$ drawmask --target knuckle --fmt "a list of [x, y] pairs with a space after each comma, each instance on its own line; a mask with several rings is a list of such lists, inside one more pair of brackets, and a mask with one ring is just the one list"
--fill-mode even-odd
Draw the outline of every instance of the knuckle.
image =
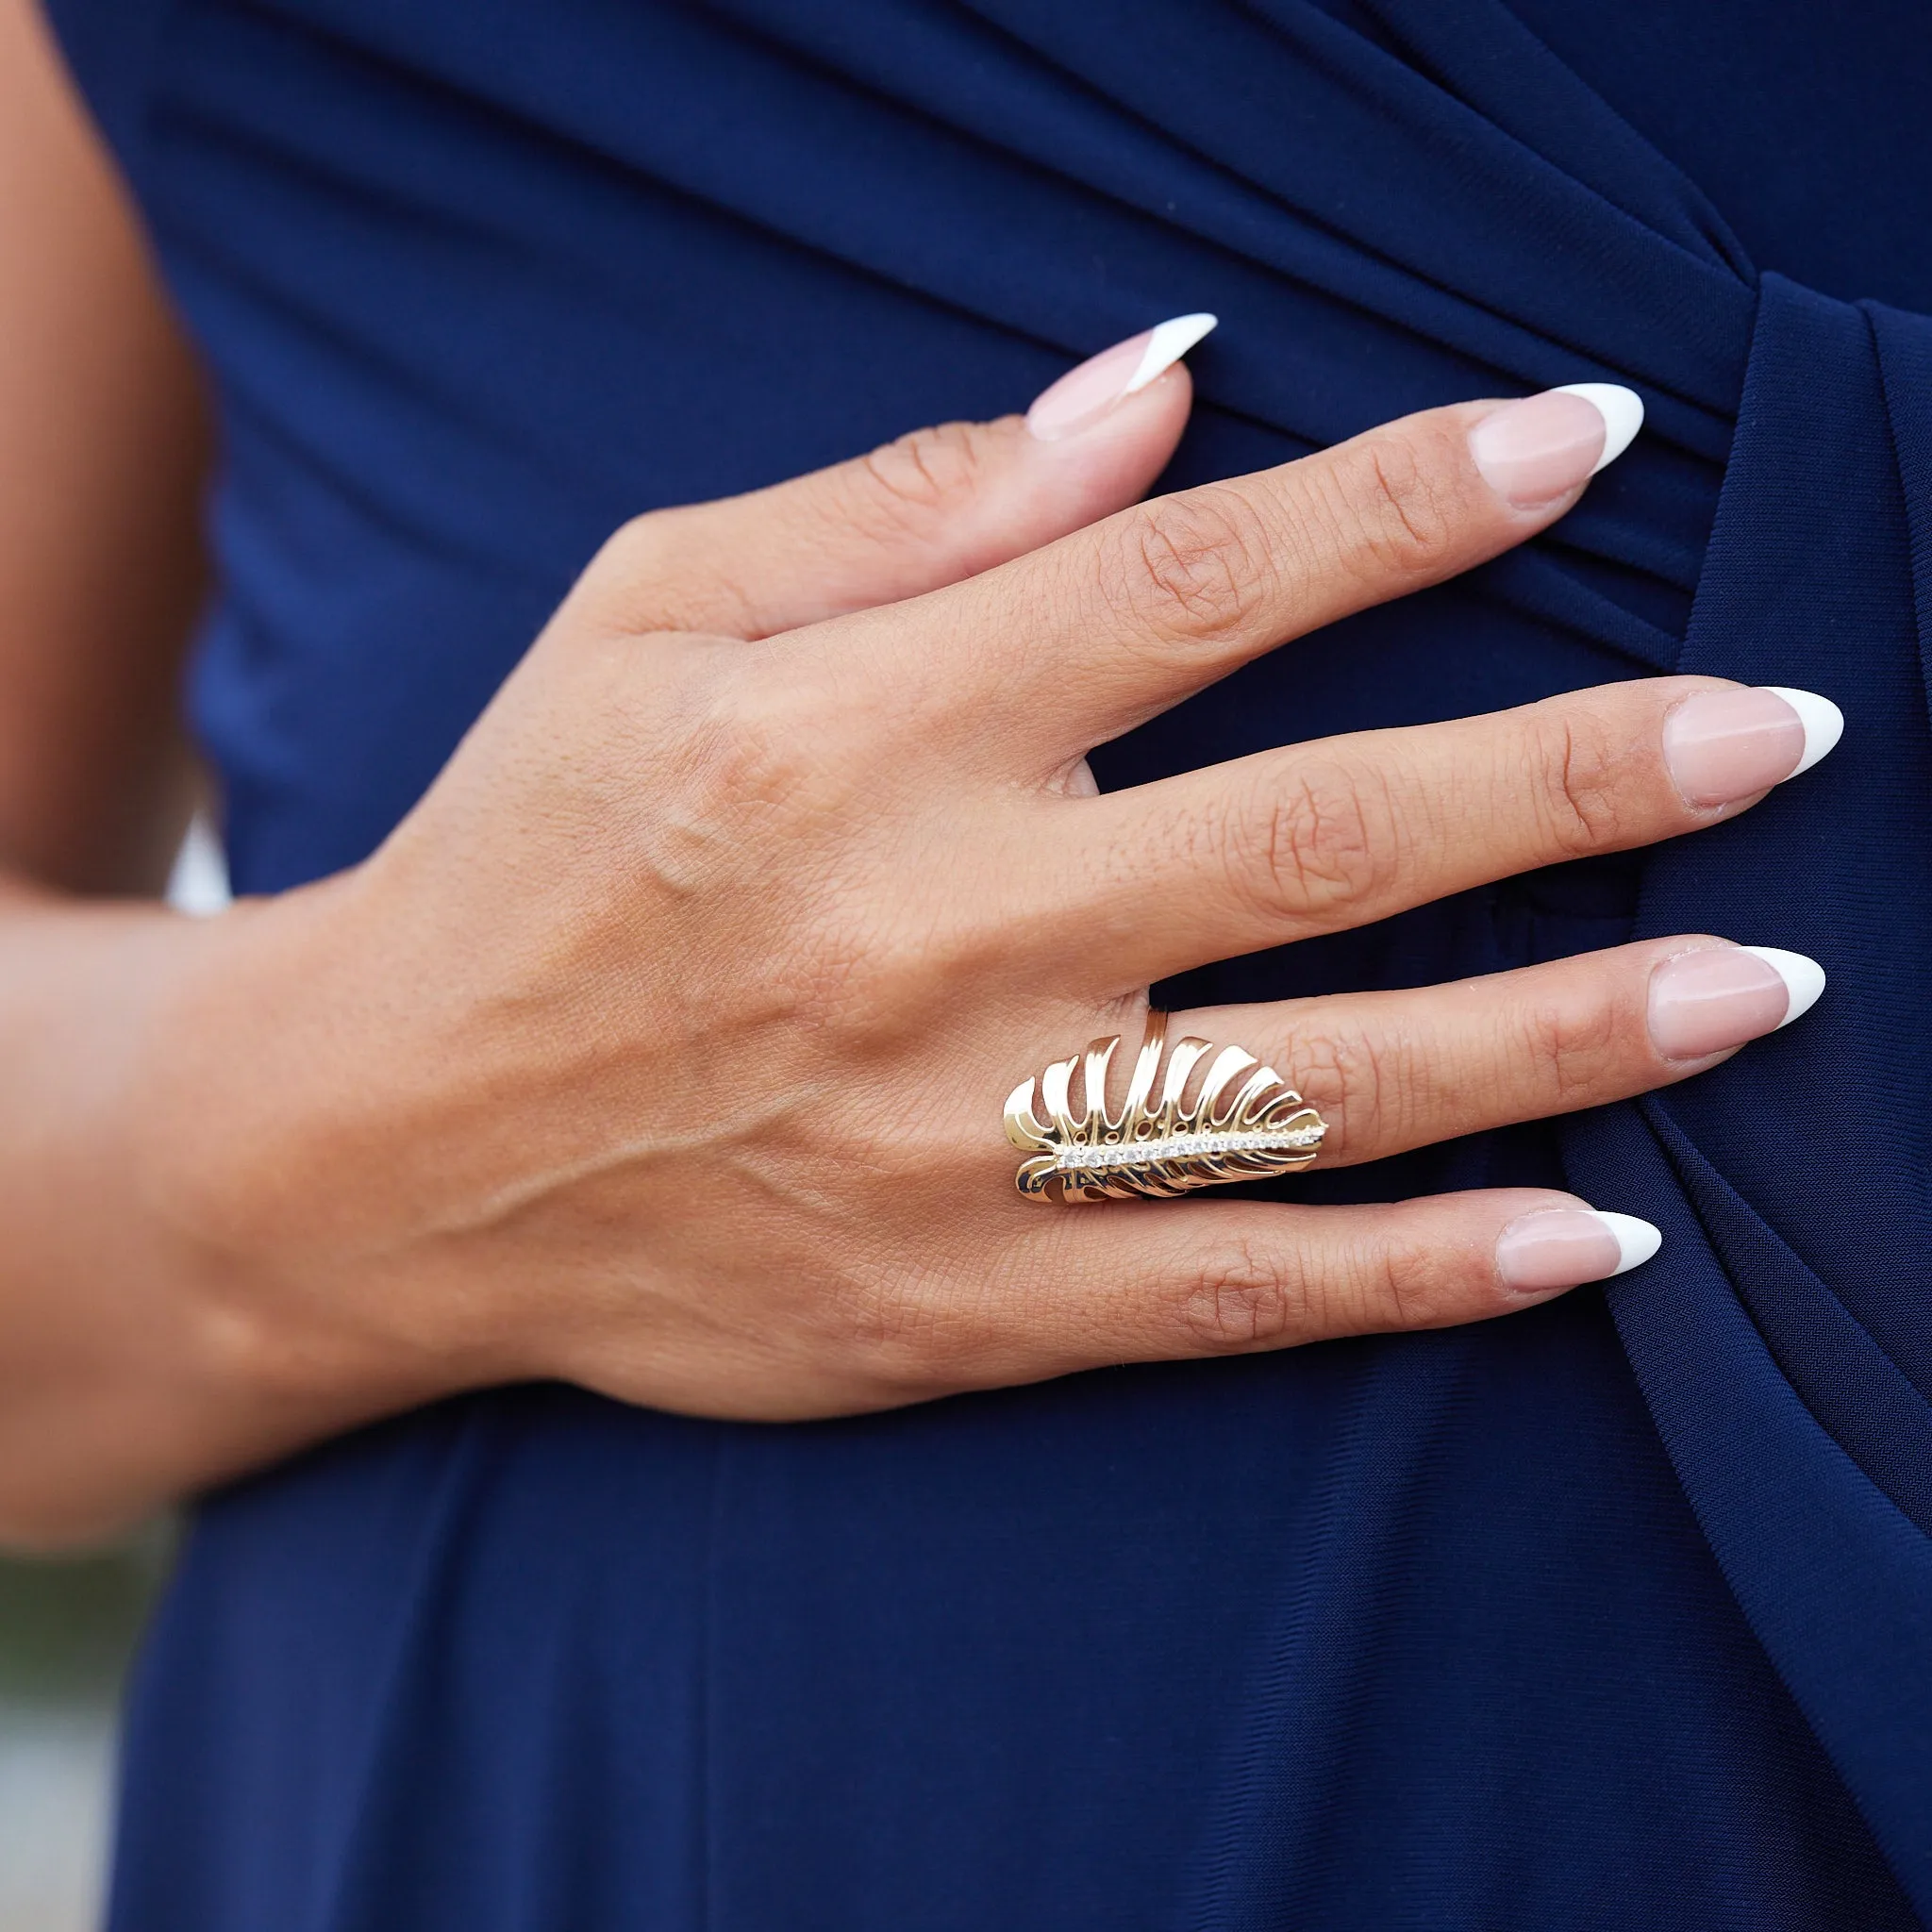
[[656, 515], [644, 514], [629, 519], [609, 534], [593, 558], [587, 575], [616, 584], [631, 584], [641, 575], [647, 575], [662, 560], [661, 522]]
[[997, 1254], [908, 1269], [882, 1260], [846, 1299], [840, 1316], [840, 1346], [854, 1357], [870, 1379], [895, 1391], [895, 1400], [919, 1399], [980, 1386], [1015, 1341], [1008, 1308], [1011, 1302], [1010, 1263]]
[[1440, 1326], [1459, 1318], [1457, 1271], [1443, 1255], [1424, 1242], [1387, 1232], [1356, 1259], [1354, 1270], [1361, 1311], [1358, 1326], [1361, 1332], [1414, 1330]]
[[[1541, 810], [1543, 833], [1550, 848], [1564, 858], [1581, 857], [1617, 847], [1624, 838], [1626, 816], [1621, 787], [1626, 763], [1603, 723], [1587, 713], [1558, 711], [1547, 715], [1539, 727], [1529, 764], [1543, 781], [1533, 794]], [[1514, 791], [1516, 778], [1506, 770], [1504, 780]]]
[[1323, 471], [1331, 497], [1331, 509], [1340, 531], [1341, 555], [1360, 573], [1378, 579], [1435, 579], [1454, 567], [1458, 548], [1458, 495], [1451, 470], [1434, 461], [1411, 438], [1396, 433], [1377, 433], [1345, 446]]
[[593, 558], [587, 575], [598, 579], [606, 589], [635, 591], [640, 585], [657, 581], [668, 569], [676, 551], [673, 527], [677, 520], [675, 511], [660, 510], [633, 516], [611, 532]]
[[844, 1315], [843, 1343], [871, 1377], [906, 1391], [934, 1390], [952, 1381], [964, 1350], [941, 1315], [942, 1298], [932, 1291], [932, 1285], [913, 1278], [869, 1286], [850, 1298]]
[[[599, 761], [586, 793], [599, 829], [635, 880], [647, 879], [673, 903], [719, 916], [747, 908], [784, 908], [775, 927], [760, 934], [761, 946], [772, 947], [782, 933], [793, 948], [808, 935], [841, 944], [846, 935], [821, 930], [849, 896], [855, 860], [849, 834], [852, 794], [864, 782], [834, 708], [809, 683], [757, 675], [718, 675], [712, 666], [699, 669], [648, 723], [648, 744], [657, 761], [652, 785], [639, 791], [636, 754]], [[784, 877], [782, 901], [774, 882]]]
[[[816, 977], [820, 990], [819, 1010], [853, 1055], [911, 1050], [931, 1030], [932, 1017], [958, 989], [942, 941], [934, 942], [930, 922], [901, 915], [895, 919], [881, 918], [876, 910], [853, 904], [841, 908], [818, 950]], [[924, 1144], [915, 1124], [908, 1124], [904, 1144], [910, 1147]]]
[[[962, 934], [934, 895], [916, 894], [886, 904], [878, 894], [875, 855], [855, 853], [836, 836], [829, 843], [808, 835], [798, 844], [786, 889], [791, 902], [782, 922], [771, 921], [769, 893], [760, 891], [755, 902], [766, 913], [764, 996], [783, 1012], [785, 1028], [795, 1039], [813, 1038], [817, 1056], [854, 1074], [913, 1061], [930, 1052], [935, 1016], [956, 1004], [975, 937]], [[908, 1181], [958, 1167], [975, 1142], [958, 1138], [950, 1114], [877, 1107], [851, 1145], [871, 1148], [862, 1164], [873, 1174], [902, 1166]]]
[[1605, 1096], [1632, 1040], [1624, 1013], [1598, 998], [1557, 998], [1531, 1005], [1519, 1018], [1517, 1026], [1520, 1092], [1531, 1096], [1530, 1104], [1560, 1112], [1592, 1105]]
[[1322, 1152], [1324, 1166], [1353, 1164], [1408, 1144], [1418, 1095], [1416, 1055], [1409, 1040], [1371, 1028], [1343, 1027], [1312, 1032], [1291, 1041], [1287, 1055], [1298, 1089], [1329, 1124]]
[[1195, 1348], [1208, 1355], [1240, 1354], [1279, 1346], [1303, 1338], [1307, 1331], [1310, 1286], [1299, 1256], [1267, 1249], [1245, 1238], [1220, 1241], [1198, 1266], [1185, 1295], [1181, 1315], [1187, 1336]]
[[724, 809], [733, 820], [762, 808], [787, 806], [796, 800], [808, 774], [810, 733], [800, 729], [790, 706], [759, 689], [758, 680], [746, 680], [743, 687], [714, 693], [686, 720], [681, 741], [684, 790]]
[[850, 473], [857, 486], [852, 508], [858, 521], [875, 534], [887, 537], [927, 536], [942, 528], [947, 518], [980, 490], [986, 475], [987, 440], [975, 425], [952, 423], [912, 432], [876, 449], [858, 460]]
[[664, 552], [655, 520], [649, 515], [629, 519], [608, 536], [579, 577], [575, 595], [626, 620], [646, 601], [641, 589], [659, 576]]
[[[648, 512], [627, 521], [607, 540], [581, 578], [582, 591], [604, 621], [626, 632], [713, 632], [732, 636], [749, 633], [756, 624], [756, 605], [748, 590], [721, 561], [706, 540], [708, 506], [691, 506]], [[694, 553], [703, 557], [702, 567], [693, 569]]]
[[1305, 920], [1377, 895], [1387, 890], [1402, 868], [1398, 820], [1385, 785], [1375, 776], [1329, 760], [1301, 758], [1292, 767], [1286, 782], [1263, 780], [1262, 794], [1250, 810], [1228, 820], [1226, 863], [1238, 888], [1255, 897], [1271, 917]]
[[1108, 600], [1164, 639], [1218, 639], [1241, 632], [1267, 598], [1274, 573], [1268, 534], [1257, 510], [1237, 490], [1210, 486], [1141, 506], [1119, 519], [1102, 554]]

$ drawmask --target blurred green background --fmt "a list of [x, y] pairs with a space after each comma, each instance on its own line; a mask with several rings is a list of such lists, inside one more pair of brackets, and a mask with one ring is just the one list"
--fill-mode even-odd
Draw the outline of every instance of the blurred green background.
[[97, 1924], [109, 1817], [118, 1703], [128, 1662], [168, 1564], [172, 1537], [158, 1525], [108, 1552], [62, 1561], [0, 1559], [0, 1932], [86, 1932]]
[[112, 1701], [155, 1590], [165, 1557], [166, 1538], [155, 1533], [111, 1552], [71, 1560], [26, 1561], [0, 1559], [0, 1703], [54, 1706]]

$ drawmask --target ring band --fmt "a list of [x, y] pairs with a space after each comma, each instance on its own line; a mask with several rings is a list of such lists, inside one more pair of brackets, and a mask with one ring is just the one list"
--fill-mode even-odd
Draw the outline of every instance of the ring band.
[[[1028, 1078], [1008, 1097], [1004, 1117], [1008, 1138], [1026, 1158], [1018, 1168], [1015, 1185], [1027, 1197], [1078, 1203], [1104, 1199], [1171, 1198], [1207, 1186], [1268, 1177], [1305, 1168], [1315, 1159], [1326, 1130], [1322, 1118], [1283, 1077], [1241, 1047], [1215, 1048], [1206, 1040], [1185, 1037], [1172, 1049], [1158, 1102], [1152, 1097], [1166, 1046], [1167, 1014], [1151, 1010], [1123, 1109], [1116, 1117], [1107, 1108], [1107, 1074], [1121, 1036], [1094, 1041], [1082, 1055], [1055, 1062], [1038, 1076], [1039, 1094], [1049, 1120], [1043, 1126], [1034, 1110], [1035, 1078]], [[1181, 1104], [1191, 1074], [1209, 1055], [1215, 1055], [1191, 1107]], [[1074, 1077], [1084, 1064], [1079, 1110], [1072, 1103]]]

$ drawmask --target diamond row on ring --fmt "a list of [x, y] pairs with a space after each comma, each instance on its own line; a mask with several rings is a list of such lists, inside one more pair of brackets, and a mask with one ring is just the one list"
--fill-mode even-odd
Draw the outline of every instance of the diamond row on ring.
[[1249, 1151], [1297, 1149], [1319, 1145], [1325, 1132], [1324, 1125], [1310, 1125], [1293, 1129], [1240, 1131], [1228, 1133], [1174, 1136], [1111, 1146], [1074, 1145], [1059, 1150], [1057, 1165], [1067, 1170], [1139, 1165], [1198, 1156]]

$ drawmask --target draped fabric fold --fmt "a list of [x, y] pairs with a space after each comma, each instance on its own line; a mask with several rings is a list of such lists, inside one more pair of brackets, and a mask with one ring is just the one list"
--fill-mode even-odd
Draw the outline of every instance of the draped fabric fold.
[[[1664, 1225], [1673, 1264], [1613, 1292], [1620, 1331], [1679, 1475], [1747, 1618], [1840, 1769], [1922, 1914], [1932, 1920], [1932, 1135], [1915, 1055], [1932, 950], [1932, 750], [1924, 682], [1932, 658], [1932, 319], [1829, 300], [1750, 265], [1714, 211], [1500, 8], [1388, 0], [1366, 9], [1420, 64], [1411, 69], [1312, 8], [1262, 0], [1255, 7], [1296, 50], [1295, 138], [1271, 140], [1248, 116], [1295, 122], [1264, 65], [1215, 86], [1193, 136], [1366, 250], [1644, 389], [1656, 422], [1708, 448], [1661, 396], [1736, 415], [1737, 429], [1678, 670], [1825, 690], [1847, 710], [1848, 751], [1801, 795], [1779, 796], [1719, 833], [1661, 850], [1647, 862], [1639, 931], [1776, 932], [1827, 965], [1834, 995], [1807, 1025], [1758, 1048], [1751, 1067], [1577, 1122], [1565, 1135], [1566, 1162], [1585, 1196], [1635, 1204]], [[1110, 92], [1152, 72], [1132, 35], [1111, 34]], [[1491, 336], [1484, 347], [1529, 380], [1555, 365], [1539, 355], [1510, 359]], [[1365, 166], [1384, 170], [1383, 193], [1359, 192]], [[1164, 69], [1159, 111], [1175, 111]]]
[[1567, 1144], [1577, 1185], [1660, 1205], [1674, 1259], [1668, 1285], [1637, 1279], [1613, 1297], [1621, 1332], [1681, 1479], [1747, 1617], [1842, 1773], [1922, 1913], [1932, 1916], [1932, 1335], [1924, 1292], [1932, 1253], [1926, 1105], [1905, 1051], [1922, 1023], [1932, 912], [1924, 617], [1925, 418], [1932, 399], [1932, 321], [1833, 302], [1767, 274], [1733, 452], [1681, 667], [1761, 683], [1805, 680], [1842, 700], [1853, 755], [1824, 779], [1825, 800], [1775, 799], [1709, 841], [1659, 851], [1646, 868], [1642, 930], [1778, 928], [1826, 964], [1835, 994], [1817, 1027], [1770, 1041], [1748, 1087], [1722, 1074], [1698, 1087], [1577, 1123]]

